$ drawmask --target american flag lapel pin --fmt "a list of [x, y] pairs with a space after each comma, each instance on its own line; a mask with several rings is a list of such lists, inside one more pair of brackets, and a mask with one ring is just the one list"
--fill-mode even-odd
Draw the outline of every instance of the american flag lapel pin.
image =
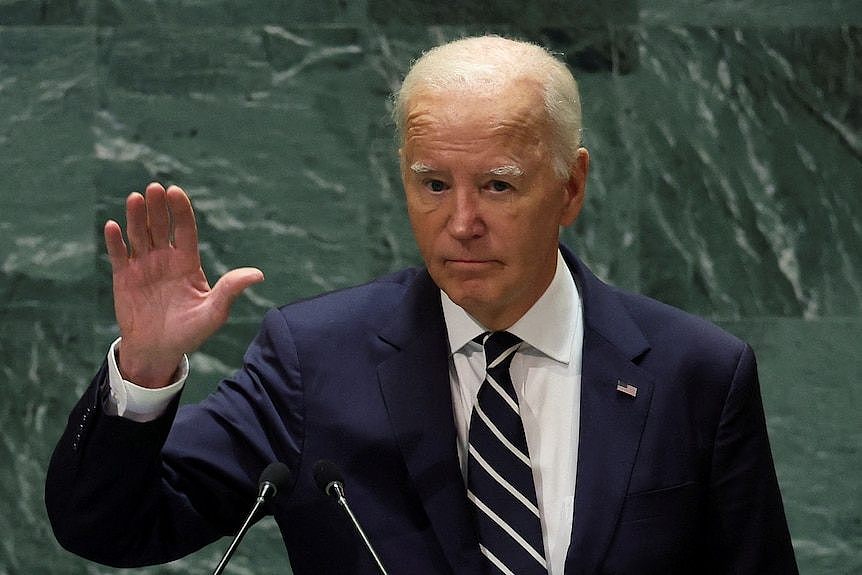
[[626, 383], [621, 380], [618, 380], [616, 388], [617, 391], [622, 393], [628, 395], [633, 398], [637, 396], [637, 387]]

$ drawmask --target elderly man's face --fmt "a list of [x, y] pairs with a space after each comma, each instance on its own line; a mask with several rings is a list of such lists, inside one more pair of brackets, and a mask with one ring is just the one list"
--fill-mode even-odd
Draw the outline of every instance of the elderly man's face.
[[573, 223], [582, 206], [589, 155], [583, 148], [568, 177], [561, 177], [554, 172], [549, 129], [539, 89], [528, 82], [515, 82], [489, 95], [421, 93], [414, 97], [409, 106], [401, 155], [402, 173], [409, 215], [418, 246], [433, 279], [454, 301], [489, 329], [505, 329], [520, 318], [544, 292], [554, 275], [560, 227]]

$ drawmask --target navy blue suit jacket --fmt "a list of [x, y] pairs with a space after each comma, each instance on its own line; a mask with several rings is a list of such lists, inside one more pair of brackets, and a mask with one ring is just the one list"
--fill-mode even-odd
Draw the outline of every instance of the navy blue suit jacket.
[[[314, 486], [311, 470], [318, 458], [334, 459], [342, 468], [352, 506], [391, 573], [480, 573], [479, 551], [458, 460], [447, 362], [448, 348], [438, 290], [425, 270], [409, 269], [371, 283], [269, 311], [238, 372], [202, 403], [171, 410], [156, 421], [142, 424], [104, 414], [101, 406], [106, 387], [104, 367], [74, 410], [51, 461], [46, 488], [47, 507], [58, 541], [77, 554], [114, 566], [160, 563], [183, 555], [236, 530], [254, 498], [260, 471], [272, 460], [284, 461], [293, 472], [293, 481], [272, 506], [296, 574], [375, 573], [373, 565], [338, 508]], [[709, 323], [662, 304], [603, 284], [564, 248], [564, 254], [582, 295], [585, 317], [580, 437], [574, 524], [565, 572], [571, 574], [614, 573], [796, 573], [796, 568], [769, 448], [753, 353], [747, 345]], [[635, 398], [616, 390], [620, 382], [637, 387]]]

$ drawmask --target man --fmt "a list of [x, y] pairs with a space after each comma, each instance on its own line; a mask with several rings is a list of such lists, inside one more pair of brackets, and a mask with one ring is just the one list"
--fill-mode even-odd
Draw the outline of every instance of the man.
[[580, 106], [575, 81], [563, 65], [538, 46], [485, 36], [453, 42], [426, 53], [411, 69], [395, 101], [402, 175], [411, 225], [427, 269], [407, 269], [377, 281], [270, 311], [241, 368], [204, 402], [177, 410], [177, 394], [188, 369], [184, 357], [224, 323], [231, 301], [263, 275], [251, 267], [228, 272], [211, 290], [200, 268], [193, 212], [182, 189], [154, 184], [127, 199], [127, 246], [118, 223], [108, 221], [104, 234], [113, 270], [116, 313], [122, 337], [74, 411], [52, 459], [45, 497], [58, 541], [74, 552], [111, 565], [142, 565], [175, 559], [237, 529], [254, 495], [257, 476], [270, 461], [283, 461], [295, 479], [272, 507], [296, 573], [374, 573], [375, 566], [336, 508], [314, 485], [311, 468], [323, 457], [341, 465], [355, 510], [384, 564], [394, 573], [795, 573], [795, 562], [769, 450], [753, 355], [748, 346], [701, 319], [602, 283], [559, 243], [559, 229], [574, 222], [583, 204], [589, 157], [580, 144]]

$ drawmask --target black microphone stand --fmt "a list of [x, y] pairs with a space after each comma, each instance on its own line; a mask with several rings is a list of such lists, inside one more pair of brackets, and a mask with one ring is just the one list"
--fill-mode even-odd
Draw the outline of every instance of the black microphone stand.
[[260, 478], [258, 495], [254, 506], [236, 535], [212, 575], [221, 575], [244, 536], [257, 518], [263, 506], [268, 500], [275, 496], [279, 489], [286, 486], [290, 481], [290, 470], [282, 462], [271, 462], [262, 473]]
[[212, 575], [221, 575], [244, 536], [255, 520], [260, 510], [268, 498], [275, 493], [276, 489], [270, 482], [266, 482], [260, 492], [251, 511], [240, 529], [236, 535]]
[[362, 540], [374, 561], [380, 573], [384, 575], [388, 574], [374, 548], [348, 504], [345, 496], [344, 481], [341, 472], [336, 464], [327, 460], [319, 460], [314, 465], [313, 472], [315, 483], [326, 495], [336, 500], [337, 504], [344, 510], [351, 522], [356, 532]]
[[325, 492], [335, 499], [339, 506], [341, 506], [350, 519], [355, 529], [360, 536], [382, 575], [388, 575], [379, 557], [372, 546], [370, 541], [350, 508], [344, 495], [343, 485], [338, 481], [333, 481], [327, 487]]

